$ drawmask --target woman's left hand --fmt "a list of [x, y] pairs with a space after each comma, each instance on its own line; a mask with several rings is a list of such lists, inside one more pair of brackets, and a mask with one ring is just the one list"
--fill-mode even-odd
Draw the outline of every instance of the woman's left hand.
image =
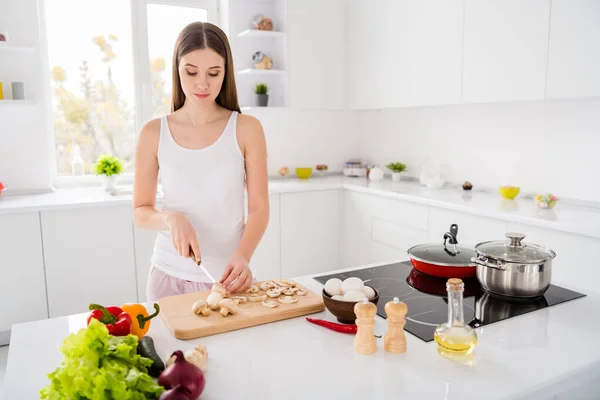
[[[227, 289], [228, 292], [233, 293], [239, 293], [244, 291], [250, 287], [253, 279], [251, 270], [248, 265], [248, 261], [242, 257], [234, 256], [227, 266], [223, 275], [220, 281]], [[227, 287], [232, 283], [231, 287]]]

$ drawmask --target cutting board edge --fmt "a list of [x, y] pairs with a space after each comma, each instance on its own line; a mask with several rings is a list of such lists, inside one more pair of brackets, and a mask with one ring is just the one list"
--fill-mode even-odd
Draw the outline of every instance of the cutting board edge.
[[223, 333], [249, 328], [256, 326], [308, 315], [324, 311], [326, 308], [323, 302], [303, 309], [294, 309], [286, 314], [273, 314], [270, 318], [258, 320], [254, 323], [232, 328], [231, 325], [222, 325], [210, 331], [205, 330], [202, 332], [187, 331], [181, 332], [178, 328], [173, 328], [163, 319], [168, 328], [175, 337], [180, 340], [192, 340], [204, 337], [212, 336]]

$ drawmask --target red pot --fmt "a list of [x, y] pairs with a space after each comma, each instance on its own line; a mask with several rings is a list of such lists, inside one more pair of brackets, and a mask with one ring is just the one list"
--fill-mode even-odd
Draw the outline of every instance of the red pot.
[[[447, 279], [435, 277], [428, 274], [424, 274], [413, 268], [410, 272], [407, 278], [407, 283], [412, 287], [421, 292], [439, 296], [447, 296], [447, 286], [446, 288]], [[481, 288], [477, 279], [473, 278], [463, 278], [464, 288], [464, 297], [469, 297], [481, 293]]]
[[443, 235], [444, 241], [438, 244], [434, 243], [422, 244], [411, 247], [408, 252], [412, 264], [416, 270], [425, 274], [443, 278], [471, 278], [476, 276], [476, 266], [470, 259], [477, 256], [474, 248], [466, 246], [458, 245], [456, 237], [458, 230], [457, 225], [453, 224], [448, 232]]

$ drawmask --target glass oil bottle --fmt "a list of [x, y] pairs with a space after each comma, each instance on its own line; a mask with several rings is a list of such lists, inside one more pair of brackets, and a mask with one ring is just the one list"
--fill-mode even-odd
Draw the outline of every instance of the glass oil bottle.
[[472, 354], [478, 340], [474, 329], [464, 322], [463, 301], [464, 284], [461, 279], [456, 278], [452, 278], [447, 281], [446, 285], [448, 296], [448, 321], [437, 326], [434, 333], [434, 338], [438, 345], [438, 352], [443, 355], [458, 356], [466, 356]]

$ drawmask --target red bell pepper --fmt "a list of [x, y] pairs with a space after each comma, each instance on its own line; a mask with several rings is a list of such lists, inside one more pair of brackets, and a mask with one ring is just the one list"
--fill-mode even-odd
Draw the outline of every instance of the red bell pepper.
[[130, 315], [122, 310], [120, 307], [112, 306], [105, 307], [97, 304], [90, 304], [89, 309], [92, 310], [87, 320], [88, 326], [92, 318], [96, 319], [106, 325], [110, 334], [114, 336], [126, 336], [131, 333], [132, 320]]

